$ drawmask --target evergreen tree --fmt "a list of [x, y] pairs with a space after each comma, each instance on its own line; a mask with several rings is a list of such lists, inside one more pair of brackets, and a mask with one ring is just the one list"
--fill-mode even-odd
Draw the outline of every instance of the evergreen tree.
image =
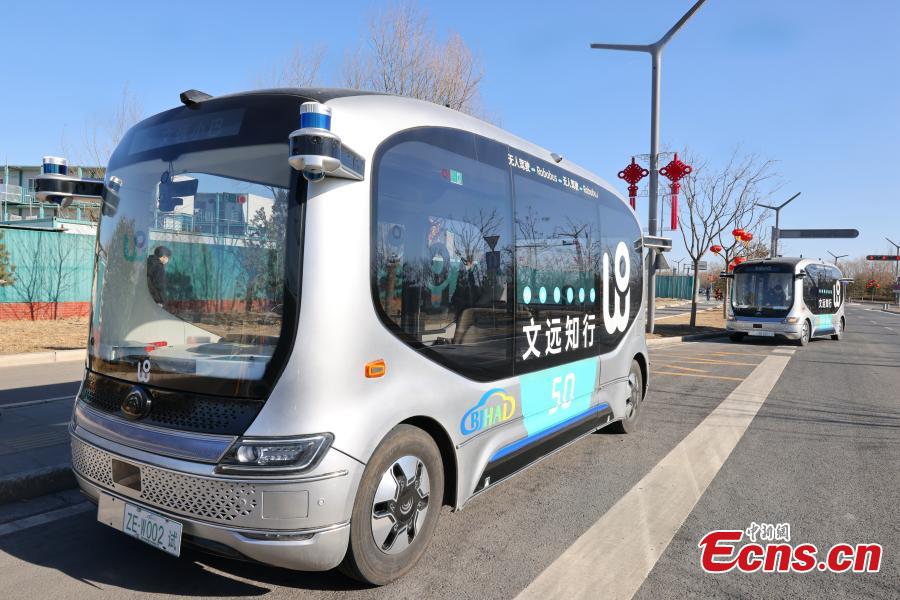
[[10, 257], [5, 245], [2, 241], [4, 232], [0, 231], [0, 286], [12, 285], [15, 280], [14, 278], [15, 266], [10, 263]]

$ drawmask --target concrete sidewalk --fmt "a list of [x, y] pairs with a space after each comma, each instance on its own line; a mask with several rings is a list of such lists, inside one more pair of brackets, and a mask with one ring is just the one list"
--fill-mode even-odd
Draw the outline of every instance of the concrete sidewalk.
[[75, 481], [70, 468], [70, 455], [68, 435], [68, 423], [71, 415], [74, 399], [35, 401], [14, 405], [0, 406], [0, 504], [38, 496], [74, 486]]

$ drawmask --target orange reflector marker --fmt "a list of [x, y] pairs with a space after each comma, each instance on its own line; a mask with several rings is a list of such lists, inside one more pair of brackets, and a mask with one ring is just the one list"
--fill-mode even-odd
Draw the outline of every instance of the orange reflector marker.
[[368, 378], [378, 378], [384, 376], [386, 373], [386, 363], [382, 358], [377, 360], [366, 363], [365, 368], [365, 376]]

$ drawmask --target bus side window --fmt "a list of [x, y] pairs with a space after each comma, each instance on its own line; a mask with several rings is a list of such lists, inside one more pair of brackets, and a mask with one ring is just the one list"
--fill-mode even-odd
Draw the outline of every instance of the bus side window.
[[814, 313], [818, 312], [817, 276], [817, 269], [814, 265], [810, 265], [805, 268], [806, 275], [803, 279], [803, 300], [809, 310]]
[[376, 301], [382, 320], [403, 340], [454, 371], [481, 380], [498, 379], [512, 374], [512, 315], [507, 299], [512, 277], [512, 205], [509, 176], [506, 167], [506, 147], [494, 142], [476, 140], [474, 134], [442, 129], [424, 129], [401, 133], [387, 142], [387, 149], [376, 157], [375, 232], [372, 272]]

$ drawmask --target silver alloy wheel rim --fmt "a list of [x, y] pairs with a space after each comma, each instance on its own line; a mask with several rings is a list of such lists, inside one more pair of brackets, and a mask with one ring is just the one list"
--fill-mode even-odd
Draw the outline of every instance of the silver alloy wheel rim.
[[383, 475], [376, 491], [373, 502], [371, 523], [374, 542], [381, 551], [390, 554], [397, 554], [405, 550], [414, 540], [423, 525], [428, 509], [430, 486], [429, 474], [423, 462], [415, 456], [408, 455], [397, 459]]
[[808, 341], [810, 333], [809, 323], [808, 322], [804, 322], [802, 335], [804, 339], [804, 340]]
[[628, 379], [628, 383], [631, 390], [631, 394], [626, 407], [627, 411], [625, 419], [630, 421], [635, 415], [637, 411], [637, 407], [640, 400], [640, 391], [639, 386], [636, 385], [636, 376], [632, 373], [630, 373]]

